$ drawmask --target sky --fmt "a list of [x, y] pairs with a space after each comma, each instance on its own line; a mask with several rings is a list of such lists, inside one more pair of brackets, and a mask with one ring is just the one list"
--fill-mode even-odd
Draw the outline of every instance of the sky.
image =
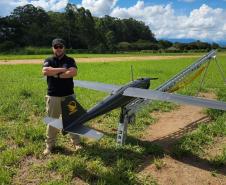
[[147, 25], [154, 34], [157, 39], [192, 39], [204, 41], [210, 41], [215, 42], [224, 40], [226, 42], [226, 0], [173, 0], [169, 1], [159, 0], [0, 0], [0, 16], [5, 16], [10, 14], [15, 7], [24, 5], [29, 3], [41, 7], [47, 11], [63, 11], [67, 3], [71, 3], [76, 4], [77, 7], [83, 7], [90, 10], [93, 16], [102, 17], [108, 15], [119, 18], [133, 18], [139, 21], [143, 21]]

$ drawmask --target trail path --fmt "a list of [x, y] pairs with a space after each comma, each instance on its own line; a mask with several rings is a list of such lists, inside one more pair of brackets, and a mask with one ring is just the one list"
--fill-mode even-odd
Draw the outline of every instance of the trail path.
[[[138, 56], [120, 57], [107, 57], [89, 58], [76, 58], [75, 60], [79, 63], [96, 62], [113, 62], [130, 61], [134, 61], [151, 60], [164, 60], [184, 58], [197, 58], [197, 56], [186, 55], [184, 56], [180, 55], [178, 56]], [[25, 59], [21, 60], [0, 60], [0, 65], [9, 64], [39, 64], [43, 63], [43, 60], [41, 59]]]
[[[170, 112], [160, 113], [158, 112], [152, 113], [152, 116], [158, 120], [155, 124], [151, 125], [147, 130], [144, 135], [143, 140], [149, 141], [157, 144], [163, 147], [166, 153], [164, 157], [160, 159], [163, 166], [158, 170], [155, 164], [150, 164], [150, 159], [148, 164], [144, 164], [141, 171], [140, 171], [139, 175], [151, 176], [161, 185], [226, 185], [226, 171], [222, 173], [215, 175], [212, 168], [206, 160], [193, 157], [185, 157], [179, 160], [175, 159], [171, 156], [171, 152], [173, 144], [186, 133], [190, 132], [196, 128], [200, 122], [207, 122], [208, 124], [209, 119], [203, 112], [203, 108], [192, 106], [187, 105], [183, 105], [177, 109]], [[205, 94], [204, 96], [209, 98], [213, 98], [215, 96], [212, 94]]]

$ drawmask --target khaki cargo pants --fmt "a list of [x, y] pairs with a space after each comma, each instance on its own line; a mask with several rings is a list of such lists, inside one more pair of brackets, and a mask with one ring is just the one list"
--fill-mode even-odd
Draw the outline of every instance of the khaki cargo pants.
[[[66, 97], [58, 97], [50, 96], [46, 95], [45, 100], [46, 98], [46, 111], [49, 117], [58, 118], [61, 116], [62, 111], [61, 106], [61, 101]], [[60, 130], [56, 128], [49, 125], [47, 126], [46, 137], [46, 147], [52, 149], [50, 148], [54, 147], [56, 141], [56, 137], [59, 131]], [[78, 135], [70, 134], [71, 138], [71, 140], [73, 143], [75, 145], [80, 143], [80, 138]], [[75, 95], [70, 95], [73, 96]]]

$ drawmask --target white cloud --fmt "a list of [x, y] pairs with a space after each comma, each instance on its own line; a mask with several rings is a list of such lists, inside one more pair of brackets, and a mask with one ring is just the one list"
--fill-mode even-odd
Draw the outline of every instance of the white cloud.
[[225, 31], [226, 33], [226, 24], [224, 24], [223, 27], [223, 31]]
[[121, 8], [117, 6], [113, 10], [110, 15], [116, 17], [123, 18], [127, 18], [131, 17], [137, 20], [144, 21], [150, 28], [157, 38], [184, 38], [205, 39], [218, 40], [226, 38], [226, 34], [225, 30], [226, 26], [224, 22], [226, 18], [226, 10], [219, 8], [214, 9], [204, 4], [200, 8], [192, 10], [188, 16], [180, 16], [176, 15], [174, 10], [171, 4], [163, 5], [158, 5], [146, 6], [143, 1], [138, 1], [134, 6], [127, 8]]
[[0, 16], [5, 16], [12, 12], [14, 8], [18, 7], [19, 6], [23, 6], [27, 4], [32, 4], [37, 7], [37, 6], [41, 7], [47, 11], [51, 10], [54, 11], [59, 11], [65, 8], [69, 0], [1, 0], [0, 3], [0, 7], [5, 7], [0, 9]]
[[96, 16], [100, 16], [109, 15], [115, 6], [118, 0], [82, 0], [82, 3], [77, 7], [82, 7], [80, 6], [87, 8], [85, 9], [89, 9], [92, 13], [92, 14]]
[[0, 8], [1, 6], [0, 11], [0, 16], [5, 16], [9, 14], [13, 9], [14, 8], [17, 6], [13, 3], [17, 2], [14, 0], [3, 0], [1, 1], [0, 2]]

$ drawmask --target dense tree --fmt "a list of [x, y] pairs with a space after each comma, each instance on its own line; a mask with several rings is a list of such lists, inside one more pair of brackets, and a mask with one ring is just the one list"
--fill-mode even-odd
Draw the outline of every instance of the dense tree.
[[67, 27], [67, 37], [65, 38], [67, 41], [69, 49], [70, 47], [71, 49], [72, 45], [74, 46], [74, 44], [71, 43], [77, 43], [78, 39], [78, 27], [76, 23], [77, 22], [76, 19], [76, 15], [78, 11], [76, 5], [68, 3], [65, 9], [65, 14], [67, 22], [66, 29]]
[[91, 49], [96, 45], [98, 40], [95, 27], [95, 22], [89, 10], [85, 10], [84, 8], [79, 8], [78, 11], [78, 17], [79, 33], [79, 37], [82, 41], [84, 45], [87, 49]]
[[16, 22], [19, 24], [18, 27], [18, 31], [24, 34], [20, 35], [20, 38], [19, 43], [22, 45], [27, 45], [27, 43], [31, 43], [31, 45], [38, 46], [43, 45], [43, 41], [45, 40], [45, 34], [42, 34], [46, 32], [46, 25], [48, 22], [48, 16], [47, 14], [42, 8], [38, 7], [34, 7], [33, 5], [29, 4], [28, 5], [22, 6], [15, 8], [10, 17]]
[[159, 40], [158, 42], [160, 46], [160, 48], [165, 49], [169, 48], [174, 44], [169, 41], [165, 40]]
[[46, 35], [48, 43], [47, 44], [43, 44], [43, 46], [47, 46], [49, 47], [52, 40], [57, 37], [61, 37], [65, 39], [67, 39], [68, 32], [67, 21], [64, 14], [57, 12], [48, 12], [49, 22], [46, 26], [47, 27], [47, 31], [48, 32], [42, 33]]
[[220, 47], [217, 43], [213, 42], [211, 46], [212, 49], [216, 49]]

